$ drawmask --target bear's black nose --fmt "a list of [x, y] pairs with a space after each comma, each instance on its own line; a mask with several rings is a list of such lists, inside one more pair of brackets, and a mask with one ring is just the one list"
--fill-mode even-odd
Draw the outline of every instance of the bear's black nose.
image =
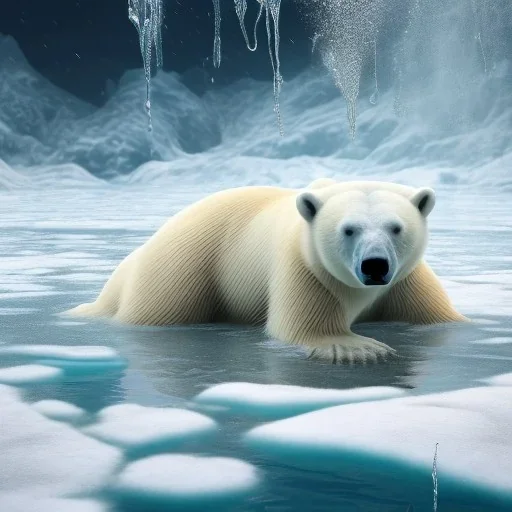
[[363, 261], [361, 265], [361, 272], [365, 278], [365, 284], [387, 284], [387, 281], [383, 280], [389, 271], [389, 264], [387, 260], [383, 258], [370, 258]]

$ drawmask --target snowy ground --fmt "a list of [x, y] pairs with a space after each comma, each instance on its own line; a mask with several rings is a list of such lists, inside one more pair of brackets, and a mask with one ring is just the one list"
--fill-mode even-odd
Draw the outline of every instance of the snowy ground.
[[[505, 404], [512, 400], [511, 376], [493, 377], [510, 373], [512, 358], [512, 281], [510, 248], [512, 244], [512, 208], [505, 193], [471, 195], [448, 186], [441, 188], [431, 220], [431, 242], [426, 256], [443, 281], [458, 308], [476, 321], [472, 326], [446, 327], [364, 326], [360, 329], [394, 346], [402, 356], [398, 362], [366, 367], [342, 367], [307, 361], [296, 350], [264, 339], [259, 331], [249, 328], [209, 327], [163, 329], [119, 327], [67, 319], [54, 315], [70, 306], [93, 298], [121, 258], [145, 240], [167, 217], [208, 190], [104, 186], [93, 190], [13, 191], [0, 194], [2, 233], [0, 243], [0, 378], [11, 375], [10, 385], [19, 387], [19, 398], [9, 388], [1, 387], [2, 417], [0, 444], [9, 447], [9, 462], [0, 471], [0, 509], [18, 511], [36, 501], [49, 510], [107, 510], [113, 503], [121, 512], [158, 506], [199, 507], [215, 498], [218, 510], [234, 506], [237, 510], [262, 511], [268, 506], [286, 510], [305, 510], [311, 501], [317, 510], [406, 511], [408, 506], [429, 509], [432, 497], [431, 465], [435, 441], [439, 443], [440, 510], [509, 510], [507, 477], [512, 463], [511, 419]], [[197, 479], [182, 485], [182, 475], [156, 478], [177, 460]], [[296, 450], [282, 449], [282, 436], [295, 440]], [[470, 456], [479, 444], [477, 462], [460, 460], [460, 453]], [[64, 456], [69, 442], [74, 445], [73, 457]], [[260, 428], [262, 421], [287, 418]], [[283, 388], [253, 387], [259, 384], [288, 386]], [[463, 391], [482, 386], [486, 392]], [[217, 463], [226, 471], [211, 471]], [[35, 469], [25, 474], [26, 463]], [[392, 483], [407, 480], [407, 487]]]

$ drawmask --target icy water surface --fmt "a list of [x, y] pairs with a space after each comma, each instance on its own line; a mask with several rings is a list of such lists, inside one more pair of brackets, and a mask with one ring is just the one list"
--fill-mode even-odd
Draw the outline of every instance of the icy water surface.
[[[245, 444], [244, 433], [268, 419], [263, 413], [229, 412], [225, 407], [190, 401], [199, 393], [213, 385], [229, 382], [290, 385], [335, 389], [375, 386], [397, 387], [412, 396], [479, 386], [482, 379], [512, 371], [512, 206], [506, 195], [471, 195], [441, 190], [431, 220], [431, 239], [426, 258], [441, 277], [458, 309], [475, 321], [472, 325], [423, 327], [393, 325], [361, 326], [357, 330], [392, 345], [401, 354], [398, 361], [386, 364], [347, 367], [309, 361], [298, 351], [267, 340], [258, 329], [227, 326], [159, 328], [122, 327], [100, 322], [76, 321], [54, 315], [79, 303], [92, 300], [121, 259], [150, 236], [172, 213], [208, 192], [168, 191], [156, 188], [118, 189], [108, 187], [89, 191], [28, 191], [0, 195], [1, 234], [0, 267], [0, 349], [15, 345], [100, 345], [115, 349], [122, 358], [118, 365], [105, 358], [103, 370], [82, 371], [78, 366], [64, 368], [64, 378], [23, 386], [23, 401], [60, 400], [84, 410], [42, 402], [39, 410], [52, 409], [54, 415], [81, 417], [112, 405], [132, 403], [150, 407], [175, 406], [208, 416], [217, 422], [214, 436], [203, 416], [194, 417], [202, 434], [160, 447], [149, 444], [141, 451], [126, 451], [124, 462], [116, 462], [116, 472], [129, 461], [164, 452], [234, 457], [255, 467], [233, 467], [222, 461], [215, 463], [234, 488], [246, 472], [245, 484], [250, 481], [256, 468], [258, 484], [243, 496], [243, 485], [233, 491], [233, 503], [206, 506], [186, 500], [165, 510], [196, 506], [205, 511], [230, 506], [242, 511], [292, 511], [303, 510], [408, 512], [432, 509], [432, 477], [383, 465], [378, 476], [360, 469], [352, 474], [350, 466], [307, 469]], [[154, 508], [130, 485], [144, 467], [135, 463], [116, 485], [78, 495], [84, 510], [111, 510], [122, 512]], [[443, 487], [443, 476], [440, 472], [439, 511], [508, 510], [510, 505], [490, 493]], [[121, 448], [138, 444], [138, 439], [118, 436], [114, 422], [131, 414], [138, 422], [143, 412], [117, 409], [94, 428], [84, 423], [84, 431]], [[156, 460], [157, 473], [166, 473], [177, 464], [196, 466], [194, 460]], [[0, 368], [26, 362], [27, 356], [0, 353]], [[403, 476], [403, 484], [387, 485], [387, 470]], [[419, 491], [412, 494], [406, 488], [413, 481]], [[95, 500], [90, 509], [83, 506], [89, 498]], [[76, 498], [74, 491], [64, 493], [67, 497]], [[30, 369], [36, 381], [38, 368]], [[205, 462], [204, 473], [213, 471]], [[30, 494], [30, 487], [19, 486]]]

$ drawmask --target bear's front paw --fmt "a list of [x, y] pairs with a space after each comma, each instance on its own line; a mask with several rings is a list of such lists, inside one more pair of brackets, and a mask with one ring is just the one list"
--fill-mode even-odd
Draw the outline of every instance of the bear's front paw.
[[380, 360], [386, 360], [391, 357], [396, 357], [396, 351], [387, 345], [367, 337], [353, 335], [351, 336], [337, 337], [322, 341], [319, 345], [312, 349], [308, 359], [329, 360], [334, 364], [350, 363], [348, 364], [359, 363], [377, 362]]

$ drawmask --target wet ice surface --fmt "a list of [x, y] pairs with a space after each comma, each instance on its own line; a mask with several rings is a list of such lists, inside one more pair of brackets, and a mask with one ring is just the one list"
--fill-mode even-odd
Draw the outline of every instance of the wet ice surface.
[[[220, 429], [214, 438], [199, 438], [185, 448], [195, 455], [233, 457], [256, 466], [261, 473], [261, 486], [236, 506], [240, 511], [286, 510], [309, 510], [312, 502], [318, 511], [347, 510], [406, 512], [411, 503], [420, 510], [431, 509], [431, 475], [385, 464], [388, 473], [400, 481], [415, 480], [415, 497], [391, 486], [382, 486], [374, 474], [354, 471], [359, 459], [351, 466], [323, 467], [312, 472], [269, 454], [257, 452], [243, 443], [244, 434], [268, 418], [268, 408], [248, 414], [219, 405], [194, 402], [194, 397], [214, 385], [232, 382], [302, 386], [337, 390], [375, 386], [399, 387], [409, 396], [451, 391], [489, 384], [481, 381], [511, 371], [512, 361], [512, 323], [512, 283], [511, 258], [512, 236], [512, 207], [507, 196], [480, 194], [474, 197], [438, 189], [438, 202], [431, 218], [431, 239], [426, 258], [442, 279], [458, 309], [475, 320], [472, 325], [427, 327], [396, 325], [360, 326], [356, 330], [394, 346], [402, 357], [392, 364], [347, 367], [309, 361], [297, 350], [265, 339], [260, 330], [248, 327], [200, 326], [165, 328], [130, 327], [59, 317], [57, 313], [94, 298], [120, 259], [143, 242], [172, 214], [201, 195], [158, 188], [119, 189], [108, 187], [91, 191], [25, 191], [0, 196], [2, 227], [0, 258], [0, 348], [23, 346], [101, 346], [115, 351], [124, 364], [106, 366], [90, 374], [57, 364], [65, 360], [52, 354], [52, 364], [64, 370], [64, 376], [56, 382], [22, 387], [24, 404], [56, 399], [84, 409], [92, 423], [95, 413], [111, 405], [131, 403], [151, 407], [190, 408], [215, 420]], [[52, 483], [53, 461], [62, 448], [52, 443], [39, 453], [33, 476], [11, 473], [9, 491], [0, 488], [1, 499], [10, 499], [21, 489], [26, 497], [45, 489], [47, 499], [64, 500], [61, 490]], [[444, 505], [451, 512], [470, 510], [443, 470], [444, 441], [439, 437], [440, 512], [443, 497], [456, 496]], [[55, 433], [55, 444], [61, 427], [77, 433], [77, 451], [92, 442], [101, 453], [110, 447], [65, 424], [49, 420], [27, 405], [31, 415], [27, 423], [45, 421], [45, 428]], [[94, 503], [81, 503], [84, 507], [114, 504], [116, 512], [132, 512], [119, 493], [98, 495], [91, 487], [79, 500], [91, 499]], [[27, 355], [14, 349], [0, 355], [0, 368], [42, 363], [49, 354]], [[39, 436], [33, 429], [9, 436], [9, 446], [20, 467], [26, 465], [26, 436]], [[125, 465], [99, 472], [106, 488]], [[509, 510], [488, 496], [476, 510]], [[73, 464], [62, 461], [63, 482], [71, 481]], [[491, 406], [485, 420], [496, 425]], [[491, 384], [508, 387], [505, 376]], [[457, 408], [449, 405], [447, 414], [457, 414]], [[373, 426], [362, 421], [361, 433]], [[0, 437], [7, 435], [1, 422]], [[8, 428], [19, 430], [26, 422]], [[429, 459], [435, 448], [429, 444]], [[443, 428], [434, 430], [442, 437]]]

